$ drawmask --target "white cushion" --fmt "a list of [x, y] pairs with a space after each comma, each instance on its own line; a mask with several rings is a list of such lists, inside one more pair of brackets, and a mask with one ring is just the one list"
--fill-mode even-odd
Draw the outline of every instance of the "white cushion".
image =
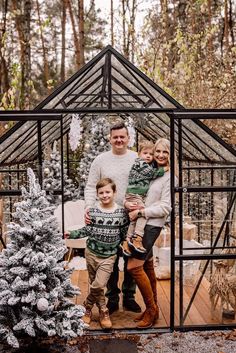
[[[78, 200], [76, 201], [69, 201], [64, 204], [64, 231], [79, 229], [85, 226], [84, 217], [84, 200]], [[61, 232], [62, 230], [62, 206], [61, 204], [55, 209], [54, 214], [58, 221]]]
[[[85, 226], [84, 217], [84, 200], [78, 200], [76, 201], [69, 201], [64, 204], [64, 232], [80, 229]], [[66, 246], [70, 248], [85, 248], [87, 238], [83, 238], [79, 239], [66, 239]], [[62, 206], [61, 204], [55, 209], [54, 214], [57, 219], [60, 229], [61, 232], [62, 230]]]

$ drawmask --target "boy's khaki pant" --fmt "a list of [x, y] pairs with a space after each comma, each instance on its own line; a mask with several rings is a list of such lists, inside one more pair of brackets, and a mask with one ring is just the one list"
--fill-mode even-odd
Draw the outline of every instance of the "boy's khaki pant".
[[85, 301], [85, 306], [92, 307], [95, 303], [99, 309], [106, 306], [104, 291], [113, 269], [114, 264], [117, 257], [117, 255], [114, 255], [107, 258], [100, 258], [94, 254], [88, 249], [86, 247], [85, 252], [85, 256], [87, 264], [87, 268], [89, 277], [90, 289], [89, 293]]
[[[131, 238], [133, 234], [140, 235], [142, 238], [144, 234], [144, 229], [146, 225], [147, 221], [145, 217], [140, 217], [135, 220], [136, 221], [131, 221], [128, 229], [127, 236], [127, 237]], [[133, 202], [135, 202], [139, 205], [143, 206], [144, 208], [144, 202], [145, 200], [143, 196], [137, 194], [133, 194], [129, 193], [131, 194], [126, 194], [125, 199], [127, 201], [135, 203]]]

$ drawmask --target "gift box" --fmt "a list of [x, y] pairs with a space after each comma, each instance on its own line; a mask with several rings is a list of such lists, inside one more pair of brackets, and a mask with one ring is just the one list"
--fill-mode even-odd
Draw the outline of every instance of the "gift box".
[[[171, 258], [171, 248], [167, 246], [159, 248], [161, 247], [154, 246], [153, 251], [154, 258], [155, 258], [157, 263], [155, 267], [155, 272], [158, 279], [164, 279], [170, 278]], [[202, 260], [187, 260], [183, 262], [183, 267], [184, 285], [193, 285], [196, 281], [201, 261]], [[203, 245], [199, 243], [194, 240], [183, 240], [183, 248], [194, 248], [191, 250], [183, 250], [183, 254], [189, 255], [194, 254], [203, 254]], [[179, 254], [179, 239], [176, 239], [176, 243], [175, 254]], [[179, 272], [178, 274], [179, 266], [176, 266], [176, 278], [178, 278]]]
[[160, 247], [165, 247], [170, 246], [170, 228], [168, 227], [164, 227], [161, 232], [158, 238], [156, 239], [155, 244], [157, 247], [162, 248]]
[[[193, 224], [183, 223], [183, 239], [188, 240], [194, 240], [196, 238], [197, 232], [197, 226]], [[179, 238], [179, 224], [176, 224], [176, 238]]]
[[[192, 222], [191, 216], [184, 216], [183, 218], [183, 222], [189, 224], [193, 223]], [[180, 224], [179, 223], [179, 216], [176, 216], [176, 225]]]

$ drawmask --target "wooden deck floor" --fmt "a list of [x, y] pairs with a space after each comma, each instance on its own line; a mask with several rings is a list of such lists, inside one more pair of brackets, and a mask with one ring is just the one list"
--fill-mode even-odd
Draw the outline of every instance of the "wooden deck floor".
[[[211, 325], [223, 323], [225, 324], [236, 323], [236, 320], [224, 319], [222, 323], [218, 309], [215, 313], [214, 318], [211, 317], [210, 303], [208, 291], [209, 282], [204, 278], [199, 289], [184, 323], [186, 325]], [[157, 282], [158, 300], [160, 308], [160, 318], [154, 326], [162, 328], [169, 327], [170, 321], [170, 280], [158, 280]], [[133, 320], [137, 314], [132, 312], [123, 310], [123, 308], [120, 303], [120, 309], [111, 315], [112, 324], [114, 329], [136, 328], [135, 323]], [[74, 285], [79, 286], [81, 293], [75, 300], [77, 304], [82, 304], [88, 292], [88, 275], [86, 270], [78, 270], [73, 272], [71, 279]], [[184, 286], [183, 296], [184, 304], [184, 312], [187, 307], [194, 290], [194, 286]], [[179, 326], [179, 289], [176, 284], [175, 295], [175, 325]], [[90, 330], [97, 330], [101, 329], [99, 324], [97, 308], [93, 308], [93, 320], [90, 326]], [[144, 305], [141, 298], [140, 292], [137, 289], [136, 298], [137, 301], [141, 306], [144, 310]], [[120, 271], [120, 283], [122, 280], [124, 274]]]

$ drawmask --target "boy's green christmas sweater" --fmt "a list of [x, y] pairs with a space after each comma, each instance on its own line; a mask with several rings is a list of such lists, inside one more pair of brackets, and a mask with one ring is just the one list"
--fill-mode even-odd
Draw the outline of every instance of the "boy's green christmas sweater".
[[80, 229], [79, 230], [71, 231], [69, 238], [72, 239], [88, 237], [87, 242], [87, 248], [99, 257], [103, 257], [106, 258], [116, 254], [119, 245], [121, 241], [125, 239], [129, 223], [128, 216], [124, 208], [118, 206], [110, 212], [105, 211], [98, 207], [90, 208], [89, 212], [91, 223]]

